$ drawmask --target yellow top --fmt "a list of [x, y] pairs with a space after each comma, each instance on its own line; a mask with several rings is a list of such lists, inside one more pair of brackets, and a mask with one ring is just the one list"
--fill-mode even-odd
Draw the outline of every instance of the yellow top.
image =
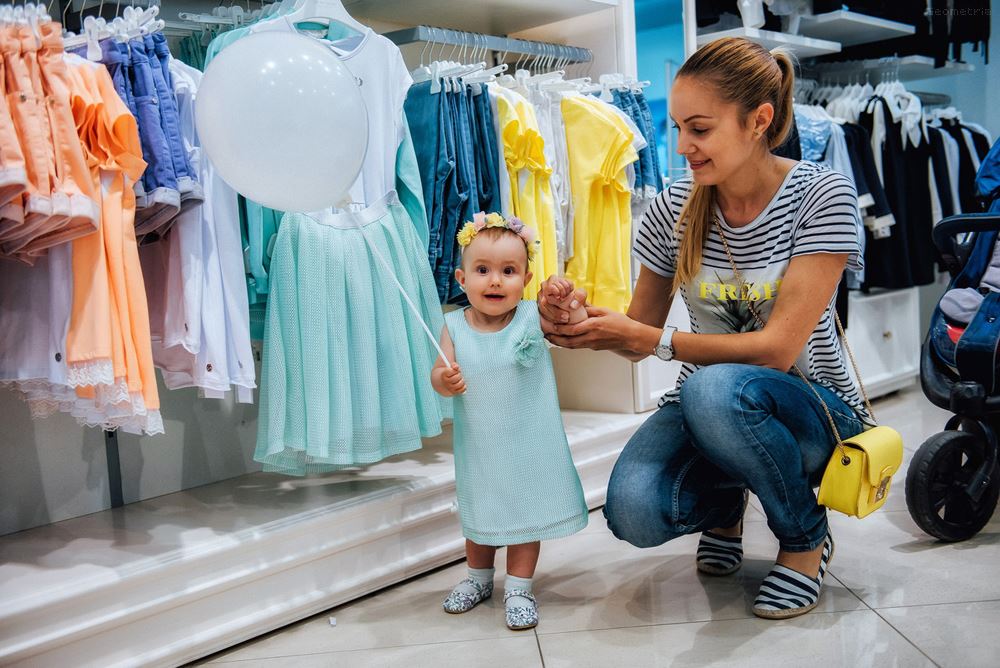
[[550, 182], [552, 168], [547, 164], [543, 150], [544, 143], [532, 105], [520, 95], [510, 90], [501, 88], [497, 100], [500, 134], [503, 145], [504, 158], [510, 179], [513, 215], [537, 231], [540, 244], [532, 267], [533, 277], [525, 289], [524, 295], [525, 299], [535, 299], [542, 281], [550, 275], [559, 273], [553, 197]]
[[561, 104], [566, 131], [575, 224], [573, 254], [567, 264], [565, 274], [575, 285], [586, 289], [590, 303], [622, 312], [626, 311], [631, 298], [630, 246], [631, 242], [631, 191], [625, 168], [639, 157], [632, 144], [634, 136], [625, 122], [598, 100], [580, 95], [564, 97]]

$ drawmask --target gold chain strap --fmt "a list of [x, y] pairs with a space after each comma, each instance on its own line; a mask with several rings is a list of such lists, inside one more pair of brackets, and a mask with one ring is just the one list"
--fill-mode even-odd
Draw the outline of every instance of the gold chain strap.
[[[873, 421], [877, 421], [859, 371], [857, 364], [838, 314], [834, 311], [834, 317], [840, 338], [852, 364], [858, 384], [859, 384], [866, 408]], [[841, 452], [842, 457], [849, 458], [843, 446], [843, 440], [840, 435], [831, 412], [819, 393], [797, 365], [793, 363], [792, 368], [816, 397], [822, 406]], [[721, 226], [716, 218], [715, 224], [736, 279], [739, 283], [740, 295], [744, 294], [744, 282], [741, 274], [736, 264]], [[748, 308], [759, 324], [763, 328], [766, 324], [757, 311], [753, 302], [747, 299]]]

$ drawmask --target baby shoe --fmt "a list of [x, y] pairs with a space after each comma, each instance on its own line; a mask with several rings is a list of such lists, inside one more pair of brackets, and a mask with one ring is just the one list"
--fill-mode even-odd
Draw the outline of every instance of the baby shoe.
[[460, 614], [470, 610], [481, 602], [491, 597], [494, 589], [493, 583], [482, 584], [470, 578], [466, 578], [457, 585], [443, 603], [443, 607], [446, 612], [453, 614]]
[[[529, 591], [515, 589], [506, 592], [504, 598], [507, 626], [512, 630], [523, 630], [537, 626], [539, 619], [536, 599]], [[527, 601], [527, 605], [520, 604], [520, 600], [508, 605], [508, 601], [514, 597], [519, 597]]]

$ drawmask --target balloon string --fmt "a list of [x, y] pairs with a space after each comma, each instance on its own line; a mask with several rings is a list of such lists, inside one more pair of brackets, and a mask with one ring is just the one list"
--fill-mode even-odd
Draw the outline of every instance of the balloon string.
[[[385, 259], [377, 247], [366, 235], [363, 228], [359, 223], [357, 217], [352, 214], [351, 219], [363, 237], [368, 247], [375, 255], [384, 269], [392, 279], [411, 310], [418, 320], [444, 364], [449, 370], [452, 366], [436, 338], [431, 331], [415, 305], [398, 279], [390, 264]], [[315, 222], [320, 222], [310, 215]]]

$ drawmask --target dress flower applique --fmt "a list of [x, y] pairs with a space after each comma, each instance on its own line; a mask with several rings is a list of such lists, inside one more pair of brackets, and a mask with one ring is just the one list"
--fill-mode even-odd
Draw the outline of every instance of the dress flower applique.
[[544, 338], [540, 329], [530, 331], [526, 333], [516, 346], [514, 356], [517, 363], [527, 368], [533, 367], [537, 362], [545, 350], [546, 346]]

